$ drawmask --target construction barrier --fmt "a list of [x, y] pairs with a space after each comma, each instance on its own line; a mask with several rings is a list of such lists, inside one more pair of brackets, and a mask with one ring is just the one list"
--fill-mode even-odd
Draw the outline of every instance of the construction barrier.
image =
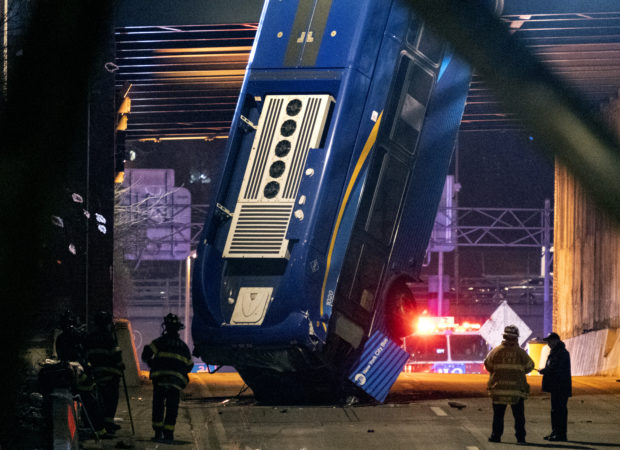
[[140, 371], [137, 352], [133, 338], [133, 331], [131, 326], [131, 322], [127, 319], [114, 319], [114, 323], [118, 341], [118, 344], [122, 351], [122, 357], [125, 368], [125, 379], [128, 386], [136, 386], [140, 385]]

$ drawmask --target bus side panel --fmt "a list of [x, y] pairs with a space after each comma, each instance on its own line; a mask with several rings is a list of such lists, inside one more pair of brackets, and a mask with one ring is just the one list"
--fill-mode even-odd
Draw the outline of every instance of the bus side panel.
[[[440, 69], [438, 64], [427, 64], [440, 59], [421, 57], [417, 50], [403, 52], [394, 82], [394, 92], [384, 114], [386, 122], [382, 124], [381, 135], [370, 163], [366, 189], [362, 199], [356, 226], [349, 245], [336, 295], [337, 309], [352, 322], [360, 326], [366, 337], [373, 330], [381, 330], [396, 339], [387, 321], [387, 309], [394, 307], [386, 297], [392, 281], [403, 276], [410, 278], [418, 274], [433, 224], [463, 110], [471, 71], [460, 61], [448, 56], [443, 60], [449, 63]], [[424, 120], [418, 114], [424, 110]]]
[[[433, 226], [436, 213], [450, 163], [464, 107], [469, 85], [471, 70], [464, 62], [450, 55], [445, 55], [444, 64], [438, 72], [438, 78], [428, 103], [423, 127], [420, 132], [418, 147], [415, 154], [415, 162], [412, 166], [407, 188], [404, 192], [402, 210], [392, 238], [391, 254], [386, 265], [389, 269], [381, 281], [381, 299], [384, 303], [376, 309], [373, 328], [384, 330], [389, 334], [390, 325], [386, 323], [388, 310], [393, 307], [387, 297], [391, 285], [398, 279], [412, 280], [418, 277]], [[412, 321], [414, 317], [401, 317], [402, 322]], [[398, 125], [392, 122], [392, 131], [398, 130]]]
[[[346, 2], [332, 1], [332, 13], [328, 19], [326, 26], [322, 44], [316, 58], [316, 66], [321, 67], [353, 67], [368, 78], [372, 77], [376, 62], [378, 49], [381, 44], [381, 39], [369, 39], [369, 36], [381, 36], [386, 28], [387, 17], [395, 17], [387, 6], [389, 2], [359, 2], [352, 6]], [[406, 22], [409, 12], [404, 10], [398, 14]], [[345, 46], [340, 43], [349, 40], [358, 44], [353, 46]], [[309, 61], [312, 55], [304, 55], [305, 59]], [[346, 21], [337, 19], [347, 17]]]
[[417, 279], [432, 230], [443, 187], [450, 163], [456, 138], [463, 112], [469, 85], [471, 70], [462, 60], [452, 57], [447, 67], [438, 80], [427, 111], [427, 116], [419, 144], [418, 155], [405, 201], [406, 214], [403, 214], [394, 243], [390, 264], [397, 271], [407, 272]]
[[[337, 310], [362, 327], [365, 336], [369, 333], [374, 316], [381, 316], [383, 312], [381, 285], [392, 245], [392, 239], [402, 212], [403, 198], [417, 154], [418, 135], [422, 130], [425, 110], [433, 88], [435, 75], [433, 69], [416, 55], [403, 50], [400, 55], [395, 69], [389, 96], [383, 115], [380, 132], [370, 158], [368, 173], [355, 225], [348, 248], [336, 293]], [[399, 126], [410, 128], [408, 136], [400, 130]], [[415, 20], [411, 25], [413, 34], [417, 25]], [[405, 113], [409, 114], [406, 121], [400, 119]]]

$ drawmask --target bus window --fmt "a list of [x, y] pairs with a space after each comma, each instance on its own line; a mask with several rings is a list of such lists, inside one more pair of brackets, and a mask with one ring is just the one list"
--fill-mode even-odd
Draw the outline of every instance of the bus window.
[[489, 349], [484, 339], [479, 335], [462, 335], [454, 334], [450, 336], [451, 358], [454, 361], [480, 361], [484, 360], [489, 350]]
[[448, 357], [447, 343], [445, 335], [430, 335], [426, 336], [411, 336], [406, 339], [406, 350], [410, 353], [412, 361], [446, 361]]

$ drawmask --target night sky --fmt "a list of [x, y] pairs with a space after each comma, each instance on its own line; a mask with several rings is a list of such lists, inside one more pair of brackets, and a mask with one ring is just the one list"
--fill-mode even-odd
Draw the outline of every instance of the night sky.
[[459, 206], [515, 208], [544, 208], [544, 199], [550, 199], [553, 205], [554, 173], [553, 163], [537, 149], [535, 139], [531, 140], [526, 132], [466, 132], [459, 135], [459, 181], [462, 186], [459, 196]]
[[[452, 166], [452, 173], [456, 173], [455, 164], [458, 159], [458, 182], [462, 185], [458, 196], [458, 206], [462, 208], [472, 207], [493, 208], [543, 208], [545, 199], [549, 199], [553, 208], [554, 182], [554, 163], [536, 147], [536, 141], [524, 130], [503, 132], [463, 132], [459, 134], [458, 153], [454, 158]], [[525, 278], [538, 276], [540, 272], [540, 248], [472, 247], [459, 247], [459, 277], [466, 278], [505, 276], [512, 276]], [[455, 277], [455, 252], [445, 254], [444, 273]], [[437, 255], [433, 253], [430, 265], [422, 270], [422, 278], [437, 274]]]

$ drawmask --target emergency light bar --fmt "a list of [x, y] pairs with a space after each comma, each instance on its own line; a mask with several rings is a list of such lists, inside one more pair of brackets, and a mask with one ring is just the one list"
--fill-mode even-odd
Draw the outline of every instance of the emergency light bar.
[[418, 317], [416, 329], [416, 334], [433, 334], [447, 332], [474, 332], [479, 330], [482, 324], [476, 323], [465, 322], [461, 323], [454, 323], [454, 316], [435, 317], [422, 315]]

